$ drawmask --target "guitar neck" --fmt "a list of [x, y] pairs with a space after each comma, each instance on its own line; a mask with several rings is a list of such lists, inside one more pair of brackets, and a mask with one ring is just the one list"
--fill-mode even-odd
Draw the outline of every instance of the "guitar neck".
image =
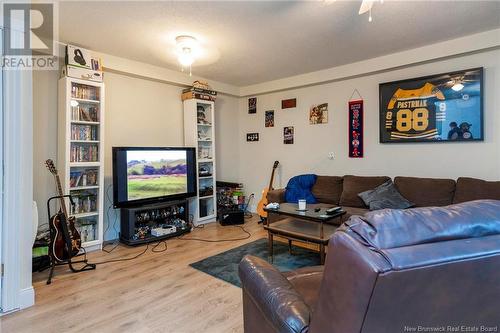
[[274, 181], [275, 168], [273, 168], [271, 176], [269, 185], [268, 189], [271, 190], [272, 190], [273, 181]]
[[[56, 173], [55, 178], [56, 184], [58, 192], [58, 195], [61, 196], [65, 195], [64, 194], [60, 180], [58, 173], [57, 175]], [[68, 214], [66, 206], [66, 203], [63, 197], [61, 197], [60, 200], [60, 202], [61, 208], [66, 218], [68, 218]]]

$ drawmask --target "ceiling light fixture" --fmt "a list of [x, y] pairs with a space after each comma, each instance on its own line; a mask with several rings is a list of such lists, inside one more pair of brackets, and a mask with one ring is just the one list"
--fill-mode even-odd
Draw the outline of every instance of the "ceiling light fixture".
[[196, 53], [198, 46], [198, 42], [194, 37], [186, 35], [176, 36], [176, 48], [177, 58], [181, 66], [181, 70], [183, 71], [189, 67], [189, 75], [192, 76], [192, 65], [196, 59]]

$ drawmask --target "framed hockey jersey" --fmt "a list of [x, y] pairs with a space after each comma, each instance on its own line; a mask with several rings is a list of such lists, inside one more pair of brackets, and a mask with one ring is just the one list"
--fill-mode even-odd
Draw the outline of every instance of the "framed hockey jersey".
[[483, 127], [483, 67], [454, 72], [379, 84], [380, 110], [380, 143], [418, 142], [479, 141], [484, 140]]

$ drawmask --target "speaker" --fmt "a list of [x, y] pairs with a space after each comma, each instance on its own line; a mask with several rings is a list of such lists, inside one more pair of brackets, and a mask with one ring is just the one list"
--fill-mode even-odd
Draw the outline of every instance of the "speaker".
[[224, 210], [218, 212], [218, 219], [219, 223], [223, 226], [230, 225], [237, 225], [244, 224], [244, 212], [241, 210]]

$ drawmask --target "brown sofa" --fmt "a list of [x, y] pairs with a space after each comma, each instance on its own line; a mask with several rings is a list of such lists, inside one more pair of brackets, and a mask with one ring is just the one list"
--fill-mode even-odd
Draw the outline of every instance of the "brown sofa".
[[463, 203], [446, 207], [430, 207], [405, 210], [387, 210], [367, 213], [364, 217], [355, 216], [340, 227], [330, 240], [325, 266], [305, 268], [283, 274], [264, 260], [250, 256], [245, 257], [239, 265], [239, 273], [242, 283], [244, 322], [244, 333], [307, 333], [388, 333], [417, 331], [418, 327], [484, 327], [496, 332], [499, 324], [500, 290], [500, 201], [484, 200]]
[[[469, 201], [483, 199], [489, 199], [500, 200], [500, 181], [485, 181], [480, 179], [461, 177], [456, 181], [452, 179], [444, 179], [409, 177], [398, 176], [394, 178], [394, 182], [400, 193], [417, 207], [442, 206]], [[310, 207], [330, 207], [336, 205], [342, 206], [347, 213], [342, 221], [346, 220], [352, 215], [362, 215], [370, 210], [358, 196], [358, 193], [372, 189], [384, 183], [391, 178], [384, 176], [374, 176], [376, 177], [347, 175], [342, 177], [338, 176], [319, 176], [311, 191], [317, 199], [319, 204], [310, 205]], [[278, 189], [269, 192], [267, 197], [270, 202], [284, 203], [285, 189]], [[271, 223], [282, 218], [274, 214], [270, 213], [268, 218]]]

